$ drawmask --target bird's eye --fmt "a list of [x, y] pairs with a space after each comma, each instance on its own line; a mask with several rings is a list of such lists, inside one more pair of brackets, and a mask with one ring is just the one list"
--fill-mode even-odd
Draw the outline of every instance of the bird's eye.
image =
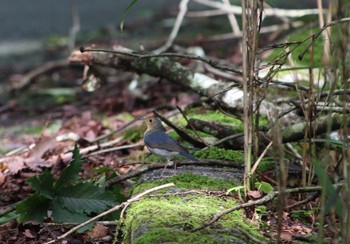
[[152, 123], [153, 121], [153, 119], [149, 119], [149, 122]]

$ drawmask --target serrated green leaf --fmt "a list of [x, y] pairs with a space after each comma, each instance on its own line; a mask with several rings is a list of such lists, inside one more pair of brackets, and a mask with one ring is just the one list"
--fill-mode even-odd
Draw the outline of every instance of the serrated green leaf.
[[17, 211], [14, 210], [14, 211], [9, 212], [4, 215], [1, 217], [0, 218], [0, 225], [5, 224], [19, 217], [19, 213], [18, 215]]
[[19, 215], [18, 220], [20, 222], [27, 220], [42, 222], [43, 220], [47, 215], [47, 211], [49, 208], [51, 201], [51, 200], [39, 194], [36, 193], [34, 194], [28, 198], [20, 202], [16, 205], [16, 209]]
[[54, 221], [60, 223], [70, 223], [74, 224], [81, 223], [89, 219], [89, 215], [88, 217], [87, 214], [71, 211], [63, 206], [57, 201], [53, 201], [51, 205], [52, 213], [52, 215], [51, 215]]
[[67, 187], [57, 192], [57, 200], [61, 205], [63, 207], [68, 209], [73, 212], [91, 214], [89, 213], [95, 212], [95, 213], [104, 211], [107, 208], [116, 204], [113, 194], [107, 192], [102, 188], [96, 186], [91, 183], [81, 183], [76, 185]]
[[83, 162], [82, 157], [78, 149], [77, 145], [76, 143], [73, 152], [73, 157], [71, 161], [67, 167], [63, 169], [60, 177], [54, 185], [54, 190], [59, 190], [65, 186], [66, 186], [77, 180], [79, 177], [79, 173], [81, 169], [82, 163]]
[[36, 191], [36, 193], [37, 193], [47, 198], [52, 199], [54, 198], [54, 194], [53, 187], [54, 180], [52, 175], [50, 172], [46, 171], [44, 173], [38, 176], [35, 176], [29, 179], [28, 180], [29, 185], [33, 188], [32, 189]]
[[113, 185], [113, 186], [111, 190], [111, 194], [112, 192], [117, 200], [118, 199], [119, 202], [123, 202], [128, 200], [128, 197], [122, 193], [123, 189], [120, 184], [117, 184]]

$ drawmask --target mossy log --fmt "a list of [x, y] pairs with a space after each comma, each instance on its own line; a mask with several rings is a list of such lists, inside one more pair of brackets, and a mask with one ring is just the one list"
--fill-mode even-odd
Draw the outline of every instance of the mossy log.
[[195, 232], [193, 230], [201, 226], [211, 219], [213, 215], [223, 210], [239, 204], [237, 200], [232, 194], [226, 196], [225, 191], [238, 185], [243, 175], [242, 169], [234, 168], [191, 166], [183, 166], [177, 168], [175, 177], [172, 168], [166, 169], [163, 173], [163, 177], [160, 177], [162, 170], [151, 171], [141, 177], [139, 183], [133, 190], [133, 194], [137, 194], [153, 187], [170, 182], [174, 183], [176, 187], [168, 188], [135, 202], [127, 209], [123, 225], [123, 232], [124, 234], [123, 243], [241, 243], [268, 243], [266, 239], [259, 233], [258, 227], [258, 223], [246, 218], [242, 210], [239, 210], [226, 215], [211, 226]]

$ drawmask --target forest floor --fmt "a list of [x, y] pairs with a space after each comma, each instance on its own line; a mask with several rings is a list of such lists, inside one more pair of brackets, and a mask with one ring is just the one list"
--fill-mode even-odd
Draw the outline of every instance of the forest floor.
[[[81, 149], [95, 144], [91, 142], [124, 126], [142, 115], [151, 116], [153, 108], [162, 104], [167, 106], [160, 111], [164, 113], [182, 107], [201, 102], [201, 97], [193, 91], [147, 75], [138, 76], [133, 73], [104, 69], [103, 79], [91, 92], [86, 90], [87, 84], [82, 85], [84, 66], [66, 66], [45, 72], [37, 76], [21, 89], [13, 88], [34, 69], [29, 61], [26, 66], [24, 60], [19, 67], [14, 64], [2, 68], [1, 88], [13, 83], [11, 91], [2, 93], [0, 101], [0, 154], [4, 154], [0, 158], [0, 243], [41, 243], [61, 235], [68, 231], [72, 226], [50, 224], [50, 219], [46, 219], [43, 223], [28, 221], [20, 223], [11, 215], [17, 203], [27, 198], [34, 192], [27, 180], [42, 173], [46, 170], [50, 170], [56, 180], [72, 157], [71, 151], [76, 141]], [[79, 174], [80, 180], [89, 180], [101, 175], [102, 170], [110, 178], [138, 169], [141, 165], [132, 163], [142, 161], [145, 150], [142, 145], [142, 134], [145, 129], [144, 122], [140, 119], [133, 122], [132, 127], [137, 133], [117, 132], [108, 136], [109, 140], [120, 139], [112, 146], [136, 145], [129, 148], [110, 152], [84, 155], [84, 163]], [[299, 194], [288, 198], [288, 207], [294, 211], [283, 210], [281, 238], [285, 243], [291, 243], [297, 240], [311, 241], [308, 238], [320, 230], [317, 224], [319, 200], [318, 195], [304, 204], [303, 197]], [[188, 24], [176, 42], [184, 46], [201, 46], [208, 55], [224, 59], [235, 67], [241, 67], [242, 61], [238, 40], [209, 41], [204, 34], [197, 34], [193, 31], [193, 24]], [[157, 47], [166, 40], [158, 38], [162, 30], [150, 39], [141, 25], [141, 20], [127, 26], [128, 33], [137, 33], [135, 37], [125, 37], [118, 39], [117, 31], [112, 31], [103, 36], [86, 42], [80, 38], [76, 47], [94, 45], [110, 48], [117, 43], [137, 50], [140, 46]], [[96, 241], [100, 243], [110, 243], [114, 240], [116, 225], [111, 221], [109, 225], [99, 224], [86, 233], [75, 233], [66, 238], [68, 243], [84, 243]], [[259, 209], [261, 232], [268, 238], [276, 235], [278, 222], [277, 209], [270, 203]], [[40, 55], [43, 67], [53, 60], [66, 60], [71, 52], [64, 46], [53, 44], [46, 47]], [[329, 242], [335, 238], [336, 231], [329, 227], [324, 230], [325, 237], [324, 241]], [[183, 65], [192, 68], [198, 68], [197, 61], [179, 60]], [[257, 210], [246, 209], [246, 215], [253, 219]], [[158, 21], [159, 16], [142, 23], [147, 26]], [[128, 195], [128, 186], [121, 184], [123, 194], [126, 199]], [[255, 200], [261, 197], [261, 193], [252, 192], [250, 198]], [[268, 41], [268, 36], [263, 36], [260, 41], [262, 46]], [[222, 25], [211, 23], [210, 30]], [[297, 182], [289, 182], [288, 186], [299, 186]], [[260, 176], [260, 178], [269, 179], [270, 175], [266, 172], [266, 177]], [[114, 220], [117, 216], [110, 216], [107, 220]], [[188, 37], [189, 31], [195, 36]], [[270, 184], [277, 183], [272, 178]], [[132, 88], [137, 83], [137, 89]]]

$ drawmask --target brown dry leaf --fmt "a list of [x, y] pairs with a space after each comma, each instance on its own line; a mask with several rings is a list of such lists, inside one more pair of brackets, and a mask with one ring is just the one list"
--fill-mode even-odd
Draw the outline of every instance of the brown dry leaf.
[[291, 227], [291, 228], [294, 232], [299, 233], [302, 235], [310, 234], [309, 233], [313, 230], [305, 226], [301, 223], [295, 222], [297, 223], [294, 223]]
[[28, 238], [34, 239], [35, 237], [31, 232], [29, 229], [25, 229], [24, 234], [23, 232], [24, 236], [26, 236]]
[[255, 199], [257, 199], [261, 198], [262, 195], [260, 191], [248, 191], [247, 195], [248, 193], [248, 197], [249, 196]]
[[27, 167], [25, 163], [25, 161], [22, 157], [16, 156], [12, 156], [8, 157], [3, 160], [3, 163], [5, 166], [6, 164], [10, 174], [15, 174], [22, 169]]
[[107, 236], [109, 232], [109, 228], [105, 226], [100, 224], [96, 224], [93, 229], [88, 232], [87, 235], [88, 235], [90, 239], [101, 239], [103, 237]]
[[288, 231], [282, 231], [281, 236], [280, 236], [282, 241], [292, 242], [293, 238], [292, 234]]
[[46, 161], [48, 160], [43, 159], [44, 154], [49, 150], [53, 149], [53, 148], [56, 143], [56, 141], [55, 137], [51, 137], [44, 136], [40, 137], [35, 146], [30, 153], [30, 154], [29, 158], [25, 159], [25, 161], [28, 167], [32, 169], [37, 170], [41, 167], [48, 167], [52, 166], [51, 161]]
[[5, 183], [7, 178], [5, 174], [0, 171], [0, 187]]
[[56, 143], [56, 142], [55, 138], [51, 137], [41, 136], [36, 143], [35, 147], [31, 151], [29, 159], [32, 160], [38, 160], [42, 159], [43, 156], [50, 148], [51, 150]]

